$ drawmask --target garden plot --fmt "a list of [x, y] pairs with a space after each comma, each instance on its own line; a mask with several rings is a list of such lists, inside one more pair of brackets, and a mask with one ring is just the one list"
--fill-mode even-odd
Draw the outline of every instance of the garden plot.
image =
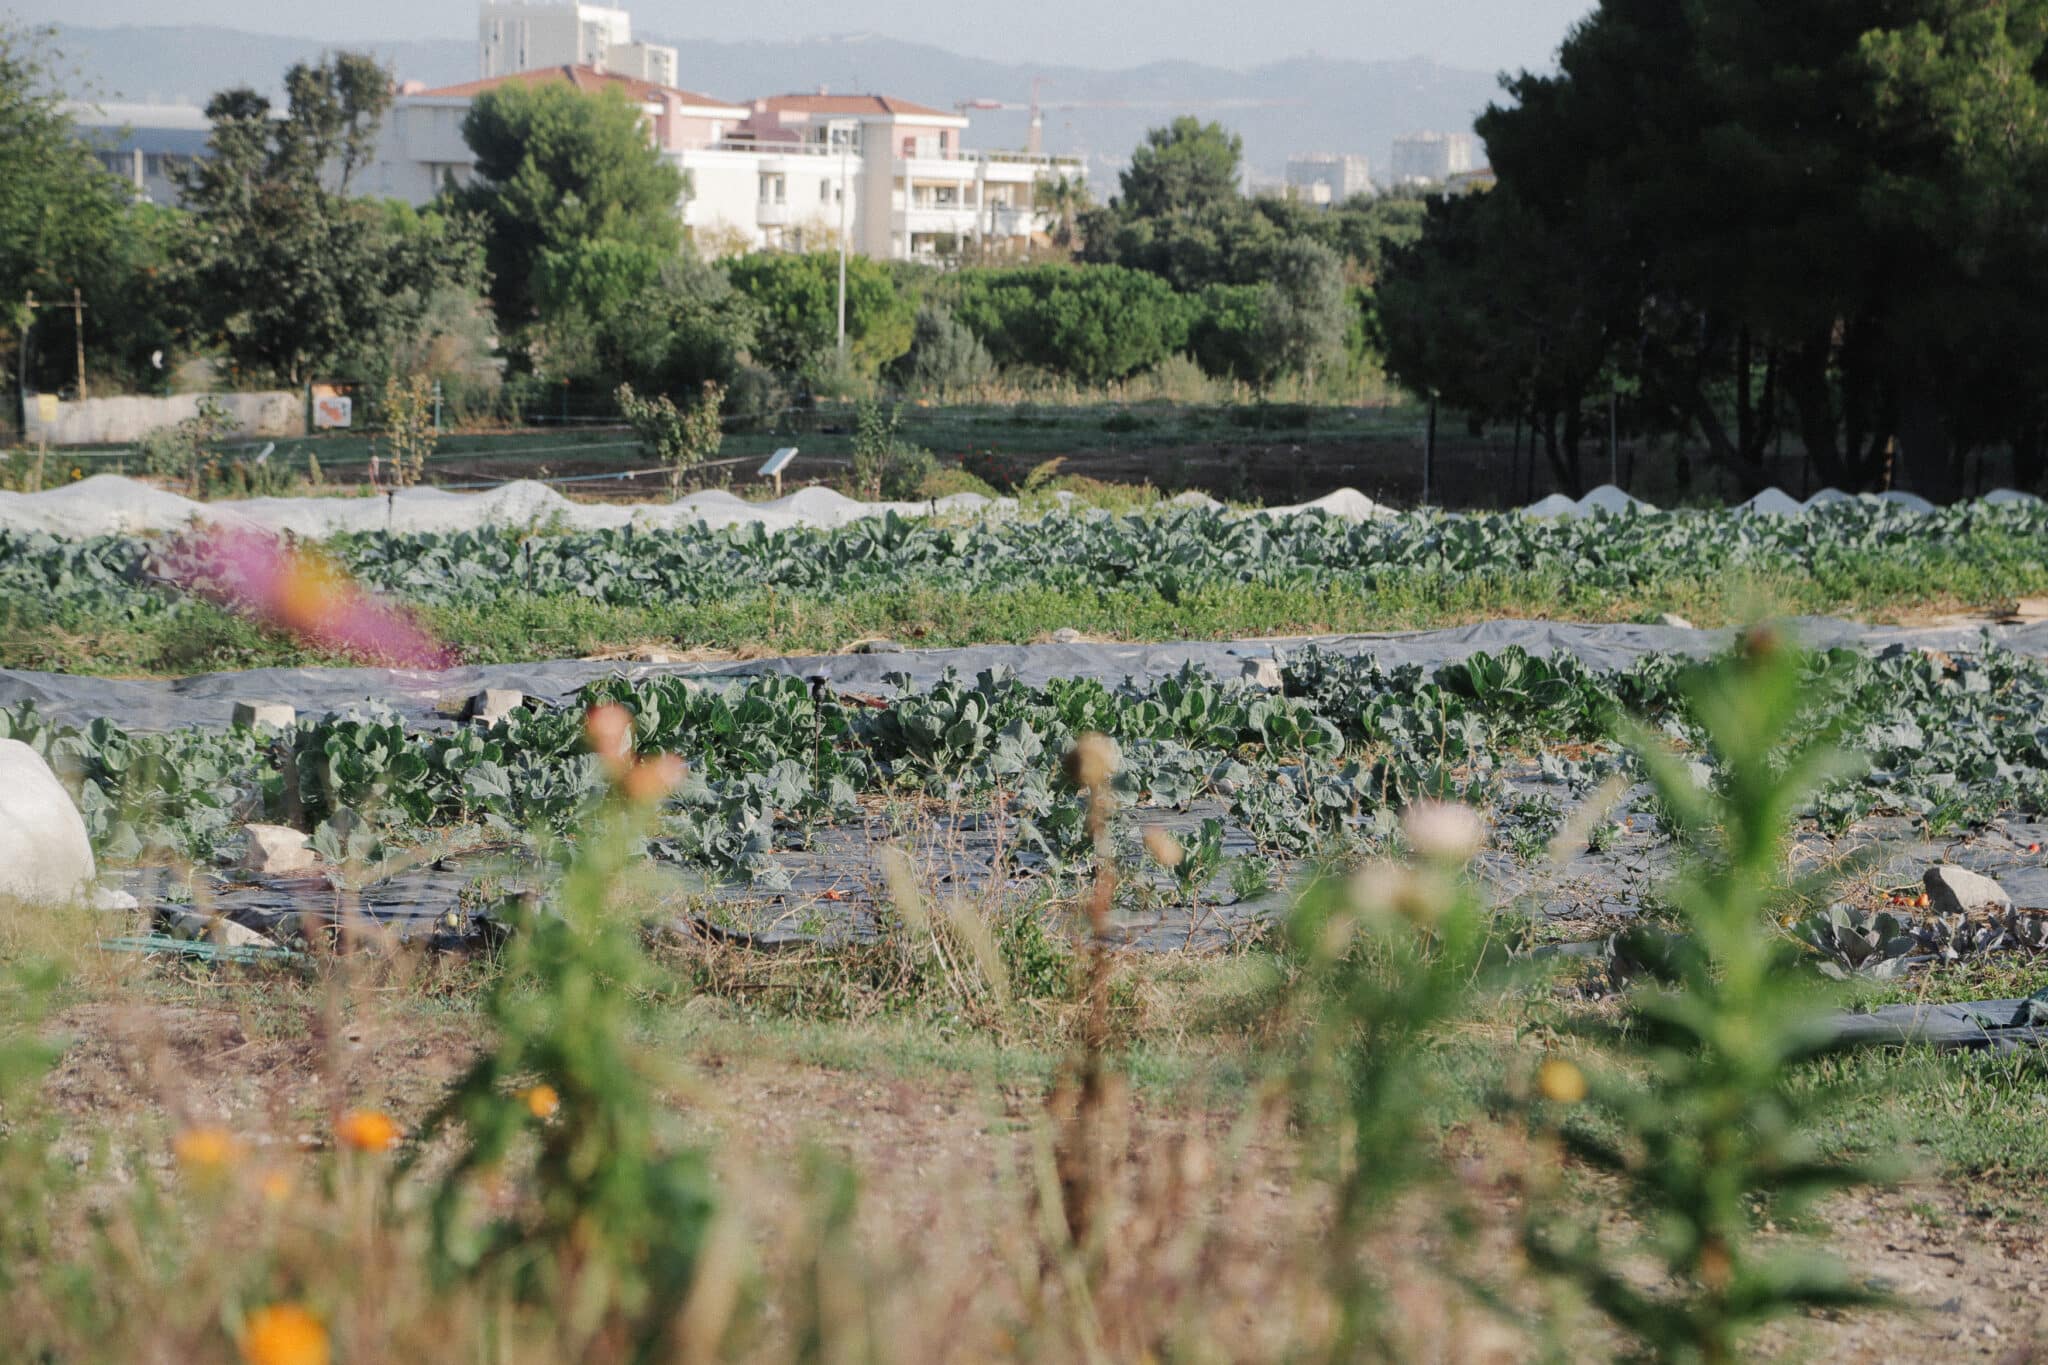
[[[333, 714], [262, 732], [243, 726], [134, 733], [104, 717], [74, 728], [25, 705], [0, 714], [0, 729], [42, 751], [73, 787], [103, 863], [182, 862], [207, 870], [236, 855], [245, 820], [279, 820], [299, 827], [344, 882], [410, 848], [546, 839], [578, 829], [606, 784], [582, 734], [585, 707], [624, 707], [639, 751], [681, 754], [691, 766], [648, 850], [674, 887], [679, 922], [757, 942], [868, 935], [891, 900], [879, 850], [904, 847], [934, 898], [993, 914], [1064, 904], [1094, 874], [1101, 851], [1088, 833], [1089, 795], [1062, 773], [1061, 757], [1082, 732], [1111, 735], [1120, 749], [1109, 851], [1125, 874], [1114, 921], [1123, 938], [1146, 947], [1209, 946], [1255, 934], [1275, 907], [1266, 893], [1317, 868], [1342, 868], [1399, 850], [1399, 812], [1420, 799], [1465, 800], [1489, 814], [1492, 844], [1481, 869], [1497, 908], [1514, 913], [1538, 940], [1608, 935], [1648, 908], [1675, 855], [1633, 760], [1607, 741], [1621, 714], [1643, 717], [1695, 756], [1697, 781], [1716, 780], [1681, 687], [1688, 660], [1658, 652], [1606, 670], [1509, 647], [1428, 666], [1305, 647], [1285, 655], [1278, 693], [1188, 667], [1167, 677], [1115, 685], [1071, 676], [1033, 684], [994, 670], [919, 685], [906, 676], [875, 695], [774, 675], [718, 682], [674, 676], [590, 682], [565, 706], [520, 709], [487, 724], [417, 726], [386, 710]], [[1870, 765], [1823, 788], [1804, 816], [1798, 858], [1847, 865], [1866, 846], [1882, 855], [1861, 877], [1860, 909], [1879, 909], [1931, 861], [1977, 866], [2000, 877], [2023, 903], [2048, 904], [2041, 892], [2038, 815], [2048, 808], [2048, 663], [2010, 651], [1869, 654], [1839, 647], [1807, 657], [1814, 725], [1839, 708], [1860, 718], [1849, 738]], [[458, 862], [362, 894], [363, 911], [431, 935], [482, 874], [461, 875]], [[206, 873], [183, 895], [250, 911], [335, 902], [330, 892], [288, 885], [253, 888]], [[1148, 825], [1170, 832], [1180, 852], [1169, 861], [1145, 839]]]

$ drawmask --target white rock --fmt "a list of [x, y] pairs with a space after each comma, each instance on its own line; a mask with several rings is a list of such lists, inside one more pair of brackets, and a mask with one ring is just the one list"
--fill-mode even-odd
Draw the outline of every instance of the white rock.
[[1853, 497], [1839, 489], [1831, 486], [1818, 491], [1806, 500], [1804, 506], [1809, 510], [1823, 506], [1854, 501]]
[[2041, 505], [2042, 499], [2033, 494], [2008, 488], [2000, 488], [1984, 495], [1981, 501], [1993, 505], [2010, 505], [2037, 506]]
[[318, 855], [309, 847], [306, 834], [287, 826], [253, 823], [245, 826], [245, 851], [242, 864], [248, 871], [280, 875], [311, 870], [319, 865]]
[[1696, 628], [1689, 620], [1674, 613], [1667, 612], [1660, 614], [1657, 623], [1661, 626], [1677, 629], [1691, 630]]
[[98, 890], [97, 869], [84, 821], [69, 795], [42, 757], [19, 740], [0, 739], [0, 897], [41, 905], [89, 904], [99, 908], [133, 907], [134, 900], [123, 893]]
[[1930, 513], [1936, 510], [1934, 504], [1924, 497], [1902, 490], [1889, 490], [1877, 496], [1880, 501], [1893, 504], [1917, 513]]
[[184, 911], [170, 920], [170, 928], [177, 937], [194, 941], [206, 941], [229, 947], [277, 947], [267, 936], [220, 915]]
[[1942, 914], [1968, 914], [1986, 911], [2003, 911], [2012, 909], [2012, 900], [1998, 882], [1987, 876], [1957, 866], [1944, 865], [1928, 868], [1922, 877], [1933, 911]]
[[239, 701], [234, 704], [231, 721], [234, 726], [254, 729], [269, 728], [282, 730], [292, 728], [296, 722], [296, 709], [289, 704], [269, 702]]
[[1062, 644], [1071, 644], [1080, 642], [1083, 638], [1082, 634], [1078, 629], [1070, 627], [1055, 629], [1050, 638], [1053, 643]]
[[1240, 679], [1249, 685], [1272, 691], [1281, 691], [1285, 685], [1279, 662], [1271, 658], [1246, 660], [1241, 666]]
[[466, 718], [481, 724], [492, 724], [505, 718], [526, 704], [526, 695], [518, 689], [487, 688], [478, 692], [471, 697], [465, 709]]

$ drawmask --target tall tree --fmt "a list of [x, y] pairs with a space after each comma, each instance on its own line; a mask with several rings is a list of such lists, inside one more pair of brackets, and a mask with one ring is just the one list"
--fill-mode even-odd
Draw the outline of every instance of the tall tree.
[[1165, 127], [1150, 130], [1120, 177], [1122, 207], [1126, 212], [1143, 217], [1191, 214], [1238, 197], [1243, 146], [1241, 137], [1215, 122], [1206, 123], [1184, 114]]
[[[2042, 410], [2012, 396], [2048, 390], [2048, 288], [2036, 226], [2048, 214], [2041, 81], [2048, 72], [2048, 5], [2041, 0], [1604, 0], [1564, 43], [1556, 72], [1518, 77], [1479, 124], [1500, 183], [1552, 239], [1594, 245], [1605, 267], [1584, 303], [1601, 311], [1613, 368], [1636, 390], [1635, 420], [1697, 438], [1743, 482], [1761, 482], [1766, 451], [1783, 425], [1796, 432], [1823, 480], [1872, 487], [1906, 471], [1929, 492], [1953, 492], [1968, 449], [1994, 440], [2020, 446], [2044, 427]], [[1498, 276], [1471, 276], [1474, 290], [1513, 290], [1508, 260]]]
[[642, 263], [629, 268], [649, 276], [680, 254], [683, 238], [678, 206], [686, 185], [682, 173], [649, 142], [639, 109], [614, 90], [591, 95], [564, 84], [509, 84], [477, 97], [465, 118], [462, 133], [476, 157], [476, 181], [454, 192], [452, 202], [477, 214], [484, 224], [493, 303], [505, 330], [522, 329], [542, 316], [535, 290], [543, 259], [552, 255], [554, 276], [588, 270], [592, 243], [610, 243], [600, 254], [615, 274], [628, 254]]
[[480, 286], [481, 262], [472, 228], [444, 215], [396, 216], [335, 190], [368, 153], [389, 100], [389, 78], [369, 58], [344, 54], [315, 66], [295, 65], [284, 78], [291, 102], [280, 117], [265, 98], [246, 88], [221, 92], [208, 103], [211, 155], [177, 171], [196, 229], [183, 266], [184, 291], [204, 333], [242, 373], [299, 384], [323, 370], [354, 378], [381, 372], [414, 307], [439, 288]]
[[[137, 278], [160, 235], [141, 222], [126, 187], [92, 156], [63, 110], [52, 71], [53, 56], [46, 35], [0, 21], [0, 344], [15, 363], [28, 339], [66, 331], [60, 313], [37, 314], [26, 305], [32, 293], [45, 303], [69, 302], [73, 287], [81, 290], [87, 305], [86, 341], [95, 366], [103, 359], [103, 343], [120, 335], [111, 324], [123, 317], [137, 327], [132, 304], [150, 291]], [[59, 386], [75, 376], [74, 347], [66, 336], [61, 344], [32, 344], [27, 376], [31, 385]], [[20, 372], [10, 363], [5, 377], [12, 382]]]

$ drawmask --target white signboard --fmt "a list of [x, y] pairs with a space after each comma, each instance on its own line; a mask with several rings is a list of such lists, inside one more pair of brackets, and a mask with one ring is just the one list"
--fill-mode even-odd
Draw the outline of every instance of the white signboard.
[[314, 427], [319, 428], [349, 428], [352, 424], [352, 398], [345, 396], [325, 396], [314, 399]]

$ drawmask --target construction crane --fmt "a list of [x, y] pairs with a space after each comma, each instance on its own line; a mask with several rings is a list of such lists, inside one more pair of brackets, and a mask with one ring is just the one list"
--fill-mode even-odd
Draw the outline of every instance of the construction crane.
[[1042, 89], [1053, 84], [1041, 75], [1031, 79], [1031, 96], [1028, 104], [989, 98], [976, 98], [957, 101], [953, 107], [963, 115], [973, 111], [1029, 111], [1028, 154], [1035, 156], [1042, 155], [1044, 112], [1048, 110], [1064, 111], [1109, 109], [1130, 110], [1160, 109], [1183, 112], [1303, 106], [1308, 102], [1303, 98], [1276, 98], [1230, 97], [1200, 100], [1148, 99], [1079, 100], [1047, 103], [1042, 100]]

